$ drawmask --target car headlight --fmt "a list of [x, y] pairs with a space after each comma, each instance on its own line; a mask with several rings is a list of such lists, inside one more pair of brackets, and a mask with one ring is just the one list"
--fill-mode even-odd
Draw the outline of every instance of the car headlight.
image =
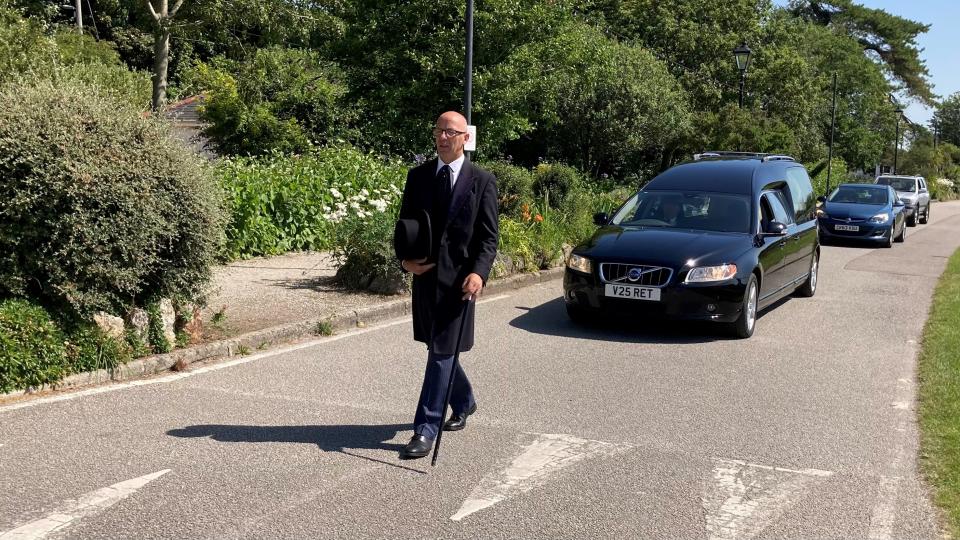
[[590, 259], [576, 254], [571, 254], [567, 261], [567, 267], [577, 271], [589, 274], [592, 273], [592, 264]]
[[686, 278], [686, 283], [697, 283], [721, 281], [733, 278], [737, 272], [737, 266], [733, 263], [715, 266], [698, 267], [691, 269]]
[[870, 223], [878, 224], [882, 224], [888, 222], [890, 218], [889, 219], [889, 214], [885, 213], [881, 213], [874, 216], [869, 219]]

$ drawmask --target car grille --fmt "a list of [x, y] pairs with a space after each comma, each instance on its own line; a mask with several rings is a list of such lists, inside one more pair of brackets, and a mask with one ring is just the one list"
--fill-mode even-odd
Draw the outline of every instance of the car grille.
[[839, 224], [853, 224], [862, 223], [866, 221], [866, 219], [850, 218], [833, 218], [833, 221]]
[[601, 263], [600, 268], [600, 276], [602, 281], [612, 283], [619, 283], [640, 285], [654, 287], [662, 287], [668, 284], [672, 275], [672, 269], [664, 267], [633, 264], [613, 263]]

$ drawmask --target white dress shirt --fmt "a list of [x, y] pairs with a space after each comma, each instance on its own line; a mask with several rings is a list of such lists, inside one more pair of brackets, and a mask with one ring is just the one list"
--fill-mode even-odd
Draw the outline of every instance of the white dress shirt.
[[449, 165], [450, 169], [451, 185], [450, 183], [451, 193], [452, 193], [460, 171], [465, 160], [465, 156], [461, 155], [459, 158], [448, 164], [444, 163], [442, 159], [438, 156], [438, 161], [437, 168], [435, 172], [435, 175], [439, 173], [443, 166]]

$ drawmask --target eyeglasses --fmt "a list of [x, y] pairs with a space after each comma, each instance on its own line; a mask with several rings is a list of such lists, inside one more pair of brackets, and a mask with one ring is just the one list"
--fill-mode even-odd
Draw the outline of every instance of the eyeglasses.
[[468, 133], [464, 131], [460, 131], [453, 129], [446, 129], [434, 128], [432, 131], [434, 137], [440, 137], [441, 134], [445, 134], [447, 138], [451, 138]]

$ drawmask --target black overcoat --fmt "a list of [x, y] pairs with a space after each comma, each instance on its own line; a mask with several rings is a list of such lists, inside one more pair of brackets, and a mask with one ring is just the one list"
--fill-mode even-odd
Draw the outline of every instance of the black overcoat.
[[[451, 195], [449, 209], [436, 252], [430, 262], [437, 263], [434, 268], [420, 276], [413, 276], [412, 299], [414, 339], [428, 344], [436, 354], [454, 355], [463, 309], [462, 283], [470, 273], [477, 273], [486, 284], [498, 248], [498, 200], [495, 176], [468, 161], [464, 161]], [[435, 228], [438, 222], [434, 217], [434, 202], [438, 194], [436, 173], [438, 161], [433, 159], [409, 171], [404, 189], [399, 218], [413, 218], [420, 209], [431, 213], [431, 222]], [[471, 302], [467, 310], [460, 352], [470, 350], [474, 342], [474, 312], [475, 302]]]

